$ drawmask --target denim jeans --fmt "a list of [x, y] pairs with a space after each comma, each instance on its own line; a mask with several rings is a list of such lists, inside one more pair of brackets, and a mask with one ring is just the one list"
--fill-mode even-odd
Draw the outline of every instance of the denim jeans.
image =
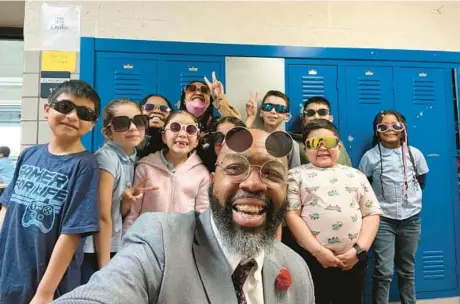
[[420, 215], [418, 214], [404, 220], [397, 220], [381, 217], [379, 229], [371, 249], [374, 251], [375, 263], [373, 278], [373, 304], [387, 304], [389, 301], [390, 284], [393, 276], [393, 270], [395, 266], [398, 275], [399, 291], [402, 304], [416, 304], [415, 279], [415, 257], [420, 236], [421, 228], [421, 224]]

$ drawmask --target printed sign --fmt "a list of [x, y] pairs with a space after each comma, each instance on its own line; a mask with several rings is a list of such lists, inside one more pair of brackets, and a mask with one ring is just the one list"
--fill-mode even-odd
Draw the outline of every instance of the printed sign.
[[41, 58], [41, 71], [58, 71], [75, 72], [76, 66], [76, 52], [60, 51], [43, 51]]
[[53, 4], [43, 3], [41, 7], [41, 30], [42, 50], [80, 51], [80, 6], [71, 4]]
[[43, 98], [47, 98], [59, 84], [64, 82], [70, 80], [70, 72], [52, 71], [43, 71], [41, 72], [40, 83], [40, 97]]

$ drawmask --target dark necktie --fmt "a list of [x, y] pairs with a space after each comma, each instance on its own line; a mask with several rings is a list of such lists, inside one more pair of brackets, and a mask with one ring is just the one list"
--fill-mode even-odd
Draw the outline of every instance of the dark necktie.
[[232, 275], [232, 279], [234, 287], [238, 301], [239, 304], [247, 304], [246, 298], [243, 291], [243, 286], [251, 270], [255, 265], [255, 261], [256, 260], [252, 259], [250, 261], [245, 264], [244, 265], [240, 263], [233, 273]]

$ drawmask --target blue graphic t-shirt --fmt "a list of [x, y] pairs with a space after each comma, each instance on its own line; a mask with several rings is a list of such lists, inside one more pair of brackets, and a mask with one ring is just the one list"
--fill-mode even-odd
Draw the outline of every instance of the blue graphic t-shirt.
[[[17, 164], [13, 179], [0, 199], [0, 203], [8, 207], [0, 234], [0, 304], [12, 303], [19, 304], [30, 303], [45, 272], [55, 245], [61, 234], [79, 234], [83, 237], [98, 231], [98, 187], [99, 173], [95, 156], [86, 151], [67, 155], [53, 155], [48, 152], [48, 145], [38, 145], [25, 150], [19, 158]], [[80, 269], [83, 256], [82, 241], [73, 258], [56, 291], [55, 298], [79, 286], [81, 278]]]

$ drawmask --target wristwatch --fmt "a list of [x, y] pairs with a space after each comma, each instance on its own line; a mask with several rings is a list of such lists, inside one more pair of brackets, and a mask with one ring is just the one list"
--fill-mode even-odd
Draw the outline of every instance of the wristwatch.
[[360, 262], [364, 262], [367, 261], [368, 256], [367, 255], [367, 251], [363, 249], [356, 243], [353, 246], [357, 253], [356, 254]]

